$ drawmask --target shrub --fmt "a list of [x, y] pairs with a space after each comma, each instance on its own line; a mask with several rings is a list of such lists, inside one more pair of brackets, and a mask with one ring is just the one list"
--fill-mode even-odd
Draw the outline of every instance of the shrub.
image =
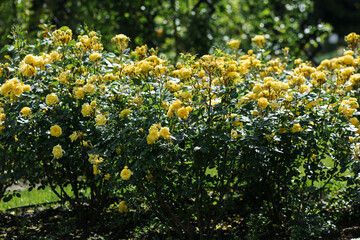
[[[282, 233], [286, 235], [316, 237], [328, 230], [335, 214], [330, 212], [353, 200], [355, 196], [333, 188], [335, 182], [348, 182], [349, 191], [353, 191], [357, 181], [358, 157], [358, 84], [359, 76], [358, 35], [353, 34], [346, 37], [351, 49], [338, 58], [323, 61], [316, 69], [309, 63], [291, 59], [287, 48], [283, 49], [283, 59], [270, 57], [263, 48], [265, 39], [262, 35], [253, 38], [253, 49], [244, 54], [238, 51], [238, 45], [231, 43], [229, 49], [197, 58], [191, 55], [183, 55], [181, 61], [173, 65], [158, 56], [155, 50], [142, 46], [131, 52], [127, 49], [128, 37], [119, 34], [113, 38], [116, 49], [115, 53], [103, 51], [100, 34], [92, 31], [73, 39], [71, 30], [64, 27], [50, 33], [35, 46], [29, 48], [20, 38], [16, 38], [8, 65], [2, 65], [1, 91], [2, 115], [0, 143], [5, 152], [5, 172], [28, 180], [33, 184], [49, 185], [58, 196], [68, 201], [83, 218], [90, 213], [94, 217], [112, 202], [118, 201], [121, 214], [136, 208], [138, 213], [149, 210], [167, 226], [188, 239], [219, 236], [218, 229], [225, 225], [245, 223], [248, 233], [258, 238], [263, 234]], [[301, 230], [297, 226], [300, 221], [314, 226]], [[346, 201], [336, 201], [336, 194], [344, 194]], [[71, 184], [72, 195], [63, 189]], [[11, 168], [12, 163], [19, 164], [20, 168]], [[22, 161], [17, 161], [16, 156], [21, 156]], [[63, 191], [57, 192], [56, 185]], [[319, 217], [311, 220], [316, 213]]]

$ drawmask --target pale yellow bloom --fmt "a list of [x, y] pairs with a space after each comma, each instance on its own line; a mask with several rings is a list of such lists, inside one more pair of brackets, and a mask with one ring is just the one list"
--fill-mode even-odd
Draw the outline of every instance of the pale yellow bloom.
[[62, 149], [61, 145], [57, 145], [53, 147], [52, 153], [54, 157], [54, 158], [58, 159], [62, 157], [63, 155], [64, 150]]
[[99, 170], [97, 165], [93, 165], [93, 174], [96, 176], [100, 174], [100, 170]]
[[78, 136], [77, 132], [75, 131], [68, 137], [72, 140], [70, 141], [73, 142], [77, 140]]
[[157, 131], [150, 131], [149, 134], [146, 139], [147, 139], [147, 143], [150, 144], [154, 144], [156, 141], [157, 140], [159, 139], [160, 133]]
[[227, 41], [227, 46], [228, 44], [231, 48], [235, 49], [238, 49], [240, 45], [240, 41], [238, 40], [232, 40], [228, 42]]
[[164, 139], [169, 140], [171, 135], [170, 134], [169, 128], [167, 127], [162, 127], [160, 130], [159, 135], [160, 133], [160, 137], [161, 135]]
[[107, 121], [106, 117], [104, 115], [100, 114], [98, 114], [95, 119], [96, 125], [98, 126], [105, 125]]
[[81, 112], [84, 117], [88, 117], [92, 115], [91, 114], [93, 110], [90, 104], [86, 103], [82, 105], [82, 109]]
[[93, 62], [98, 60], [101, 59], [101, 54], [97, 52], [95, 52], [91, 54], [90, 55], [89, 57], [92, 62], [93, 60]]

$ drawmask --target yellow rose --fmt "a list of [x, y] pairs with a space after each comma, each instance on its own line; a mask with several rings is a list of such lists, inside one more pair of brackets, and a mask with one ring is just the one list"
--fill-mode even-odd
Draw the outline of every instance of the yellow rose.
[[31, 86], [29, 85], [23, 85], [23, 91], [27, 92], [31, 91]]
[[130, 171], [126, 165], [123, 170], [121, 172], [121, 178], [124, 180], [129, 180], [132, 174], [131, 169]]
[[231, 133], [232, 138], [236, 139], [237, 137], [238, 139], [239, 135], [237, 131], [236, 130], [232, 130]]
[[119, 115], [119, 118], [123, 118], [127, 116], [131, 113], [131, 110], [129, 109], [125, 109], [121, 111]]
[[252, 42], [260, 48], [263, 48], [265, 44], [265, 36], [263, 35], [256, 35], [255, 37], [251, 39]]
[[90, 159], [88, 159], [91, 164], [96, 165], [97, 161], [98, 163], [99, 155], [89, 154], [88, 153], [89, 158]]
[[182, 79], [186, 79], [191, 77], [191, 70], [186, 68], [181, 68], [179, 72], [180, 76]]
[[71, 140], [71, 142], [76, 141], [78, 137], [77, 133], [75, 130], [69, 137]]
[[178, 117], [182, 118], [183, 119], [187, 119], [189, 114], [189, 110], [186, 108], [183, 107], [179, 109], [178, 108], [177, 113]]
[[70, 77], [71, 79], [72, 75], [71, 75], [70, 71], [65, 71], [67, 72], [62, 72], [59, 77], [59, 81], [63, 84], [67, 84]]
[[303, 131], [303, 129], [299, 123], [297, 123], [293, 125], [291, 129], [291, 132], [294, 133]]
[[28, 55], [26, 55], [24, 59], [24, 60], [26, 64], [34, 64], [36, 61], [34, 57], [34, 55], [30, 54]]
[[240, 45], [240, 41], [238, 40], [232, 40], [226, 44], [228, 45], [232, 48], [236, 50], [237, 49], [238, 49]]
[[25, 107], [21, 109], [21, 112], [23, 116], [29, 116], [30, 114], [31, 109], [29, 107]]
[[54, 105], [54, 104], [59, 102], [59, 100], [56, 94], [54, 93], [49, 94], [47, 95], [45, 101], [46, 99], [46, 104], [49, 106]]
[[154, 144], [158, 139], [160, 135], [158, 131], [150, 131], [150, 132], [146, 139], [148, 144]]
[[101, 54], [97, 52], [90, 54], [90, 57], [89, 55], [90, 60], [94, 62], [95, 61], [99, 60], [101, 58]]
[[168, 140], [170, 139], [170, 135], [169, 128], [167, 127], [162, 127], [160, 130], [160, 137], [161, 135], [164, 139]]
[[89, 117], [91, 114], [93, 109], [92, 109], [91, 105], [90, 105], [87, 103], [86, 103], [82, 105], [82, 109], [81, 112], [84, 117]]
[[118, 206], [119, 211], [120, 213], [124, 213], [128, 211], [128, 208], [125, 201], [121, 201]]
[[179, 110], [177, 109], [181, 108], [182, 102], [179, 100], [175, 100], [177, 101], [174, 101], [170, 107], [170, 110]]
[[61, 145], [57, 145], [53, 147], [52, 153], [54, 157], [54, 158], [58, 159], [62, 157], [63, 155], [64, 150], [62, 149]]
[[93, 174], [96, 176], [100, 174], [100, 170], [99, 170], [97, 165], [93, 165]]
[[105, 125], [107, 121], [106, 117], [104, 115], [100, 114], [98, 114], [95, 119], [96, 125], [98, 126]]
[[351, 124], [355, 126], [356, 127], [358, 127], [359, 123], [359, 120], [355, 117], [354, 117], [350, 119]]
[[87, 84], [83, 86], [83, 91], [86, 93], [93, 94], [95, 90], [95, 85], [87, 83]]
[[85, 94], [84, 96], [84, 89], [81, 87], [77, 88], [74, 89], [75, 98], [80, 99], [84, 98]]
[[50, 128], [50, 132], [51, 136], [59, 137], [62, 133], [62, 130], [60, 126], [56, 125], [55, 125]]
[[262, 97], [263, 98], [259, 98], [258, 101], [259, 106], [264, 109], [269, 105], [269, 103], [267, 99]]

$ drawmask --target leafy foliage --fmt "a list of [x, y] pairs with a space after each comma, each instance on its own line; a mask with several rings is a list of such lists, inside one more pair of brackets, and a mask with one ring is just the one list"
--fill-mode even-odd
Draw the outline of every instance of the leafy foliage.
[[[50, 187], [59, 198], [70, 203], [80, 220], [86, 222], [100, 214], [116, 201], [120, 213], [129, 216], [129, 211], [136, 210], [133, 217], [141, 217], [142, 213], [150, 211], [166, 226], [187, 239], [214, 237], [226, 222], [244, 222], [243, 232], [255, 238], [281, 233], [281, 236], [316, 238], [331, 228], [337, 209], [350, 204], [357, 207], [359, 138], [358, 101], [360, 35], [351, 32], [346, 38], [349, 49], [340, 57], [324, 61], [316, 68], [300, 59], [291, 59], [288, 47], [282, 50], [282, 57], [272, 57], [266, 50], [266, 36], [258, 35], [251, 38], [253, 49], [245, 53], [240, 51], [238, 42], [229, 42], [227, 49], [199, 57], [189, 54], [181, 54], [181, 61], [174, 65], [144, 44], [131, 51], [127, 47], [130, 39], [121, 33], [112, 38], [114, 52], [104, 52], [100, 33], [85, 30], [75, 38], [70, 28], [64, 27], [56, 30], [44, 25], [47, 34], [34, 45], [28, 45], [20, 32], [13, 32], [14, 44], [7, 46], [9, 53], [6, 63], [1, 64], [1, 103], [0, 142], [2, 158], [1, 175], [5, 181], [28, 180], [33, 187], [37, 184]], [[331, 188], [336, 181], [348, 184], [340, 189]], [[326, 159], [331, 159], [332, 167], [324, 164]], [[299, 222], [311, 227], [300, 229]], [[71, 185], [71, 194], [65, 190]]]

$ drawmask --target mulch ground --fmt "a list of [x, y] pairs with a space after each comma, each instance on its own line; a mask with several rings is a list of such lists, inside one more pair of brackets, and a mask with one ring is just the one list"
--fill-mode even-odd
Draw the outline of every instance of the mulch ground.
[[[124, 217], [124, 215], [120, 215], [116, 210], [105, 213], [87, 222], [79, 222], [74, 212], [64, 207], [51, 208], [49, 207], [34, 210], [30, 209], [21, 209], [20, 212], [10, 212], [0, 213], [0, 239], [67, 239], [162, 239], [178, 239], [174, 232], [168, 232], [159, 230], [156, 226], [149, 226], [149, 216], [142, 216], [136, 215]], [[347, 240], [360, 238], [360, 219], [355, 219], [350, 221], [339, 223], [337, 229], [321, 239], [331, 240]], [[226, 239], [227, 233], [217, 235], [223, 237], [215, 239]], [[242, 239], [241, 237], [236, 239]]]

